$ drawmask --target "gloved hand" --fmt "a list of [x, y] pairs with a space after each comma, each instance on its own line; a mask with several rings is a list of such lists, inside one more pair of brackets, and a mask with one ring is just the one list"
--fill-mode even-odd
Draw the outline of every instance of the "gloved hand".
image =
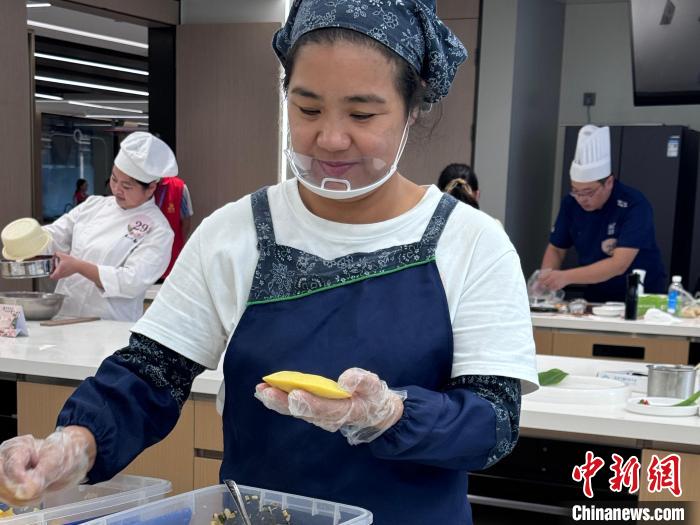
[[549, 269], [544, 269], [540, 270], [535, 270], [532, 275], [528, 278], [527, 285], [528, 297], [531, 305], [541, 302], [550, 303], [554, 303], [562, 301], [565, 294], [562, 288], [570, 283], [565, 282], [568, 274], [562, 271]]
[[63, 428], [59, 428], [45, 439], [37, 439], [30, 435], [15, 437], [0, 444], [0, 500], [12, 505], [24, 505], [41, 499], [47, 490], [57, 490], [64, 487], [77, 484], [83, 480], [94, 462], [96, 448], [94, 438], [88, 430], [82, 427], [71, 426]]
[[569, 272], [565, 270], [543, 270], [540, 275], [538, 281], [539, 285], [548, 291], [552, 301], [560, 300], [564, 297], [562, 289], [571, 284]]
[[326, 399], [302, 390], [293, 390], [289, 394], [263, 383], [257, 386], [255, 396], [268, 408], [283, 414], [297, 417], [331, 432], [340, 430], [351, 445], [371, 442], [398, 421], [403, 412], [403, 402], [406, 398], [406, 391], [398, 392], [390, 390], [385, 382], [375, 374], [359, 368], [351, 368], [342, 373], [338, 380], [340, 387], [352, 394], [348, 399]]

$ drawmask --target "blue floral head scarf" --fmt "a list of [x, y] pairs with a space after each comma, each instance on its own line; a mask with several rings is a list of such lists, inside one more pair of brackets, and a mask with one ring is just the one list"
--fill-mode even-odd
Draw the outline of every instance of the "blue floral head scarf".
[[438, 18], [435, 11], [435, 0], [294, 0], [286, 23], [274, 36], [273, 47], [283, 65], [288, 52], [301, 35], [317, 29], [331, 27], [347, 28], [368, 35], [391, 49], [411, 64], [427, 84], [426, 102], [436, 102], [447, 94], [459, 66], [467, 57], [467, 51], [459, 40]]

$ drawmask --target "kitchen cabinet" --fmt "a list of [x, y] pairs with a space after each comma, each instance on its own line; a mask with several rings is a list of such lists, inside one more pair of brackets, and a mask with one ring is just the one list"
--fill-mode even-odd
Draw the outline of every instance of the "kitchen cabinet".
[[647, 472], [651, 459], [655, 453], [660, 460], [672, 452], [663, 450], [643, 449], [642, 454], [642, 464], [640, 472], [640, 483], [639, 502], [671, 502], [675, 501], [682, 502], [693, 502], [693, 512], [689, 521], [687, 517], [685, 522], [694, 525], [700, 525], [700, 454], [679, 453], [681, 468], [681, 473], [680, 477], [682, 493], [677, 499], [666, 490], [659, 492], [649, 492], [646, 480]]
[[170, 434], [161, 442], [151, 447], [138, 456], [131, 465], [124, 470], [125, 473], [163, 478], [171, 481], [173, 486], [172, 495], [192, 490], [193, 482], [193, 461], [194, 435], [193, 431], [194, 419], [192, 402], [187, 402], [183, 407], [178, 423]]
[[[194, 445], [194, 402], [188, 401], [183, 407], [178, 423], [171, 433], [160, 443], [144, 451], [123, 473], [155, 477], [171, 480], [173, 487], [172, 495], [192, 490], [194, 473], [193, 455]], [[64, 403], [74, 390], [74, 387], [27, 382], [22, 381], [17, 383], [17, 402], [18, 430], [20, 434], [30, 434], [43, 437], [54, 430], [57, 416]]]
[[212, 399], [194, 400], [194, 426], [195, 430], [194, 445], [196, 449], [220, 452], [223, 452], [223, 438], [222, 417], [216, 412], [215, 401]]
[[[187, 401], [184, 406], [177, 425], [165, 440], [143, 452], [123, 473], [155, 477], [171, 480], [173, 486], [172, 495], [219, 483], [219, 472], [223, 450], [223, 433], [221, 417], [216, 411], [214, 396]], [[20, 434], [30, 434], [43, 437], [53, 431], [58, 413], [67, 399], [74, 392], [74, 387], [21, 381], [17, 383], [17, 400], [18, 430]]]
[[[469, 497], [472, 502], [482, 502], [504, 508], [515, 509], [519, 512], [528, 511], [538, 513], [531, 516], [529, 520], [517, 519], [514, 523], [565, 523], [556, 516], [544, 514], [546, 507], [551, 511], [568, 512], [572, 503], [583, 499], [581, 485], [572, 479], [572, 468], [584, 458], [588, 449], [598, 457], [609, 458], [613, 452], [626, 457], [639, 456], [639, 449], [633, 447], [576, 441], [574, 437], [569, 441], [549, 438], [521, 436], [513, 452], [494, 465], [485, 470], [469, 473]], [[607, 475], [598, 475], [591, 480], [596, 499], [591, 503], [621, 504], [633, 502], [637, 497], [624, 492], [617, 493], [610, 490]]]
[[222, 462], [220, 458], [223, 454], [223, 434], [222, 419], [216, 410], [214, 397], [194, 400], [195, 428], [194, 489], [219, 484], [219, 472]]
[[689, 356], [689, 343], [687, 339], [668, 337], [642, 337], [630, 334], [618, 335], [591, 332], [583, 333], [560, 331], [554, 331], [552, 338], [552, 354], [562, 356], [628, 360], [640, 362], [649, 362], [675, 364], [688, 364]]
[[17, 427], [16, 414], [17, 410], [16, 389], [14, 381], [4, 380], [0, 379], [0, 442], [4, 441], [13, 437], [17, 436]]
[[31, 434], [37, 437], [43, 437], [53, 432], [58, 414], [67, 399], [75, 389], [72, 387], [24, 382], [17, 382], [17, 401], [18, 435]]
[[533, 331], [533, 333], [536, 349], [536, 354], [552, 355], [553, 349], [552, 344], [553, 338], [553, 334], [552, 330], [535, 328]]
[[219, 484], [219, 473], [222, 462], [221, 460], [203, 457], [194, 457], [194, 489], [202, 488], [214, 485]]

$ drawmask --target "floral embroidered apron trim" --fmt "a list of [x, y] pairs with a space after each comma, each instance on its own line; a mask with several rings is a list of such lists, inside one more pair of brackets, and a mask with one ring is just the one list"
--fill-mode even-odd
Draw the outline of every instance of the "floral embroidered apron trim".
[[292, 300], [307, 296], [319, 292], [325, 291], [342, 286], [393, 273], [409, 268], [429, 263], [435, 261], [435, 257], [417, 262], [374, 273], [351, 279], [344, 280], [336, 284], [329, 285], [311, 290], [301, 292], [295, 295], [271, 298], [266, 300], [252, 301], [247, 302], [247, 306], [281, 301]]
[[254, 275], [247, 306], [296, 299], [315, 293], [385, 275], [409, 268], [434, 262], [437, 242], [450, 214], [458, 201], [447, 194], [442, 196], [420, 240], [414, 243], [396, 246], [370, 253], [356, 253], [330, 260], [287, 246], [276, 244], [266, 188], [262, 188], [250, 196], [258, 241], [259, 258]]

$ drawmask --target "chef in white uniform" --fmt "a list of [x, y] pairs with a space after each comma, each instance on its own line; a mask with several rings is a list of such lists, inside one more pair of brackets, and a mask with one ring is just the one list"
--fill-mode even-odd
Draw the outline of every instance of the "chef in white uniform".
[[146, 291], [164, 272], [169, 263], [174, 235], [166, 219], [154, 201], [153, 194], [160, 178], [177, 176], [178, 168], [173, 151], [161, 140], [147, 132], [134, 132], [124, 139], [114, 164], [110, 179], [111, 197], [92, 196], [50, 225], [43, 227], [54, 237], [50, 251], [56, 253], [57, 265], [50, 278], [58, 280], [56, 292], [67, 295], [59, 314], [61, 317], [92, 316], [113, 320], [136, 321], [143, 314], [143, 302]]

